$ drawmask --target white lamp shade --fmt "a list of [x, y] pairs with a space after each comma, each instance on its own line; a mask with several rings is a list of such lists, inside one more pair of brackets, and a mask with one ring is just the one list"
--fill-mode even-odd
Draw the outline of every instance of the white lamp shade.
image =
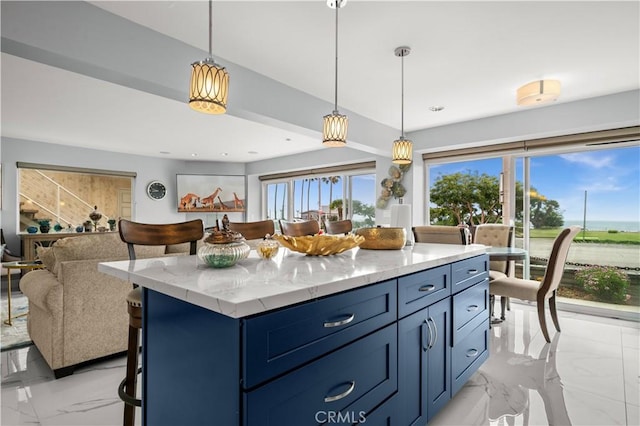
[[391, 206], [391, 216], [390, 227], [401, 227], [405, 229], [406, 235], [406, 245], [412, 245], [413, 240], [412, 223], [412, 214], [411, 205], [407, 204], [395, 204]]
[[222, 114], [226, 112], [229, 79], [229, 75], [225, 68], [218, 65], [211, 59], [209, 58], [201, 62], [196, 62], [192, 64], [192, 70], [190, 84], [190, 97], [189, 104], [191, 108], [197, 111], [210, 114]]
[[527, 106], [556, 101], [560, 94], [560, 81], [556, 80], [539, 80], [524, 85], [517, 90], [517, 104], [521, 106]]
[[323, 135], [323, 145], [331, 147], [342, 147], [346, 146], [348, 126], [348, 116], [339, 114], [336, 110], [331, 114], [324, 116]]
[[399, 165], [410, 164], [412, 161], [412, 141], [408, 140], [401, 136], [399, 139], [393, 142], [392, 153], [392, 162]]

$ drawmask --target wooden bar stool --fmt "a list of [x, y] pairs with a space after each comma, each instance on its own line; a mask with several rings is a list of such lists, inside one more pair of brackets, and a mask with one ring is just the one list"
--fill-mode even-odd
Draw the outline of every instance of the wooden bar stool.
[[281, 220], [279, 221], [281, 232], [284, 235], [295, 237], [301, 236], [312, 235], [318, 234], [320, 230], [319, 224], [316, 220], [312, 220], [299, 222], [292, 222]]
[[[196, 220], [172, 224], [143, 224], [121, 219], [118, 226], [121, 239], [127, 244], [130, 260], [136, 260], [135, 245], [156, 246], [190, 243], [190, 255], [196, 254], [197, 242], [204, 236], [204, 226], [201, 220]], [[127, 300], [129, 316], [129, 331], [127, 357], [126, 376], [119, 386], [118, 393], [121, 400], [125, 403], [123, 423], [124, 426], [133, 426], [135, 419], [135, 407], [141, 407], [141, 399], [136, 398], [137, 376], [142, 369], [138, 367], [138, 361], [140, 333], [142, 326], [142, 295], [140, 287], [133, 283], [134, 289], [127, 295]]]

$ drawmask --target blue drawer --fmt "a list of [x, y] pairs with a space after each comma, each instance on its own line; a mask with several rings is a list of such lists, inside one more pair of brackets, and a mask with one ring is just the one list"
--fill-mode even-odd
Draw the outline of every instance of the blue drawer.
[[398, 408], [397, 406], [398, 394], [395, 394], [372, 412], [364, 415], [364, 421], [360, 420], [359, 423], [362, 424], [366, 423], [367, 426], [389, 426], [398, 425]]
[[399, 318], [401, 318], [438, 301], [450, 295], [451, 293], [450, 265], [442, 266], [398, 278], [398, 312]]
[[489, 261], [489, 257], [485, 254], [453, 263], [451, 267], [452, 269], [452, 295], [482, 281], [483, 279], [488, 278]]
[[452, 315], [453, 325], [453, 346], [462, 340], [478, 326], [483, 322], [488, 323], [489, 319], [489, 281], [487, 277], [483, 281], [454, 295], [453, 298], [453, 311]]
[[484, 322], [471, 332], [466, 338], [455, 345], [452, 350], [452, 397], [466, 383], [471, 376], [482, 364], [489, 357], [489, 326], [488, 322]]
[[244, 378], [243, 389], [250, 389], [285, 372], [298, 367], [318, 357], [395, 321], [397, 317], [397, 291], [395, 279], [304, 304], [251, 318], [245, 321], [243, 331], [244, 358], [243, 363]]
[[361, 339], [301, 368], [252, 391], [244, 393], [244, 426], [314, 425], [326, 422], [326, 413], [339, 413], [343, 416], [358, 417], [360, 412], [368, 413], [397, 391], [397, 340], [396, 325], [394, 324]]

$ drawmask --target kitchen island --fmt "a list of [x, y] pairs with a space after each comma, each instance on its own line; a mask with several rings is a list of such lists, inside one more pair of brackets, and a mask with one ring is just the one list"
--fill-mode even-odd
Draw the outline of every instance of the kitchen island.
[[98, 270], [143, 286], [143, 422], [148, 425], [199, 424], [241, 425], [370, 424], [426, 424], [488, 357], [489, 298], [488, 293], [488, 260], [484, 246], [420, 244], [401, 250], [381, 251], [354, 249], [332, 257], [309, 257], [283, 249], [273, 260], [260, 260], [252, 250], [251, 257], [228, 269], [211, 269], [193, 256], [183, 256], [101, 263]]

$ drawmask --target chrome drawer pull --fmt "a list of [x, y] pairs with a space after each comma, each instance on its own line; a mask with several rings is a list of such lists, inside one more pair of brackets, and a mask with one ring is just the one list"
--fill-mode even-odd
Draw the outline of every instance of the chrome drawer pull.
[[429, 292], [435, 290], [435, 285], [433, 285], [429, 284], [429, 285], [420, 286], [419, 291], [424, 292]]
[[323, 326], [326, 328], [329, 328], [341, 326], [349, 323], [353, 321], [355, 317], [355, 314], [349, 314], [351, 315], [347, 318], [343, 320], [332, 322], [324, 322]]
[[477, 356], [478, 352], [478, 350], [476, 349], [469, 349], [466, 354], [467, 357], [473, 357]]
[[469, 269], [467, 273], [471, 275], [476, 274], [479, 272], [477, 269], [471, 269], [470, 271]]
[[352, 393], [355, 388], [355, 381], [351, 381], [350, 387], [344, 392], [340, 394], [333, 396], [328, 396], [324, 398], [324, 402], [326, 403], [336, 401], [344, 398], [347, 396], [351, 393]]
[[472, 312], [478, 310], [478, 305], [470, 305], [467, 307], [467, 311], [469, 312]]

